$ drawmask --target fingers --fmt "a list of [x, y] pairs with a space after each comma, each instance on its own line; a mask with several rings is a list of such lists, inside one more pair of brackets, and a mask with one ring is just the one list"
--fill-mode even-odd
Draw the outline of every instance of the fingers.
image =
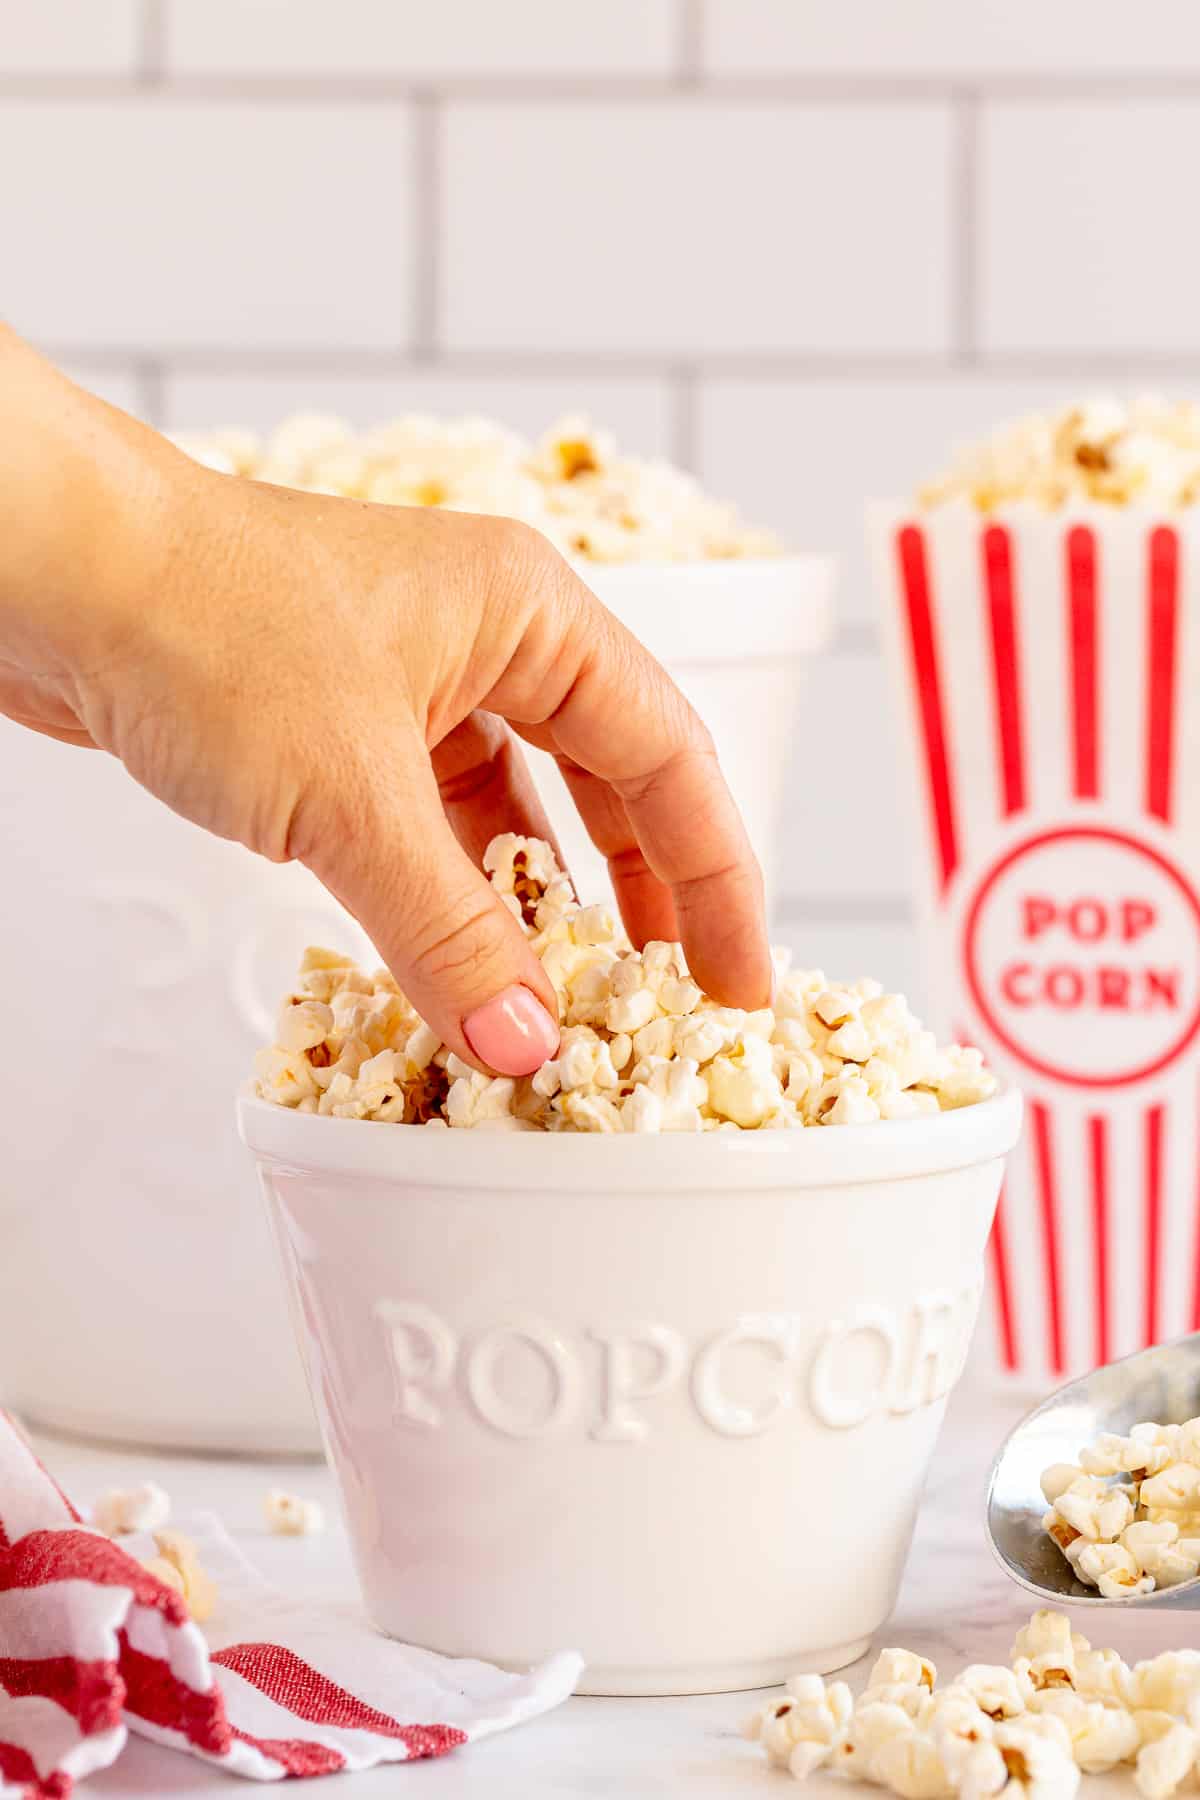
[[472, 712], [431, 751], [431, 759], [444, 810], [463, 849], [474, 864], [480, 865], [487, 845], [498, 833], [509, 832], [546, 839], [559, 854], [553, 831], [525, 759], [503, 720], [485, 712]]
[[415, 1008], [453, 1051], [476, 1065], [507, 1075], [529, 1074], [556, 1051], [559, 1036], [555, 992], [517, 922], [456, 839], [444, 813], [425, 745], [414, 733], [373, 760], [350, 757], [326, 771], [323, 793], [307, 803], [293, 835], [296, 852], [360, 921]]
[[666, 672], [565, 567], [551, 564], [542, 572], [546, 596], [505, 679], [486, 703], [515, 720], [529, 720], [550, 733], [558, 755], [609, 786], [624, 807], [633, 841], [623, 842], [619, 818], [595, 788], [574, 782], [604, 850], [627, 876], [627, 902], [637, 923], [639, 903], [657, 919], [661, 904], [640, 872], [634, 852], [639, 850], [651, 875], [671, 888], [681, 937], [695, 978], [718, 1000], [752, 1009], [768, 1003], [773, 988], [761, 874], [707, 732]]
[[649, 869], [622, 800], [608, 783], [561, 754], [556, 761], [593, 844], [605, 857], [621, 915], [631, 938], [639, 948], [652, 939], [674, 941], [679, 938], [679, 928], [672, 891]]

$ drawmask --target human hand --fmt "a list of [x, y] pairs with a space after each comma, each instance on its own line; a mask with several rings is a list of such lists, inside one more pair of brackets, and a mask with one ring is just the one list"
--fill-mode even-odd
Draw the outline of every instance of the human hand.
[[[361, 922], [417, 1010], [460, 1056], [508, 1074], [528, 1073], [555, 1051], [557, 1035], [555, 992], [517, 924], [480, 873], [479, 856], [497, 831], [552, 835], [513, 733], [554, 754], [594, 842], [607, 858], [624, 921], [635, 941], [681, 938], [696, 980], [719, 1001], [750, 1007], [766, 1004], [772, 987], [759, 872], [705, 729], [669, 678], [538, 533], [509, 520], [425, 509], [383, 507], [278, 488], [209, 472], [136, 423], [80, 393], [18, 345], [29, 404], [57, 416], [85, 457], [58, 455], [55, 482], [69, 491], [14, 508], [10, 446], [0, 443], [0, 530], [11, 527], [20, 542], [7, 574], [0, 551], [0, 708], [39, 730], [115, 753], [144, 786], [183, 815], [274, 860], [302, 860]], [[71, 543], [62, 505], [88, 522], [88, 543]]]

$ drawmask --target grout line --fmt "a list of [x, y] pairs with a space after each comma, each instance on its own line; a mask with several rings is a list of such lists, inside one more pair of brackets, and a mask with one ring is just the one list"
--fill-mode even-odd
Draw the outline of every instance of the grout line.
[[698, 375], [696, 370], [691, 364], [681, 363], [671, 370], [669, 377], [671, 416], [669, 434], [672, 460], [680, 467], [693, 472], [697, 470], [699, 459]]
[[167, 62], [166, 47], [166, 20], [163, 0], [141, 0], [139, 31], [137, 82], [140, 87], [160, 87], [165, 79]]
[[161, 362], [152, 357], [142, 357], [133, 365], [136, 385], [138, 416], [143, 420], [161, 430], [165, 428], [166, 413], [165, 396], [165, 370]]
[[[693, 383], [726, 380], [750, 383], [789, 381], [832, 385], [857, 380], [953, 382], [964, 379], [962, 363], [952, 356], [917, 353], [733, 352], [699, 354], [683, 365], [667, 352], [553, 351], [503, 350], [440, 350], [432, 357], [399, 347], [332, 349], [326, 345], [203, 345], [159, 343], [145, 347], [158, 360], [184, 372], [289, 374], [304, 373], [372, 377], [431, 369], [451, 377], [550, 379], [567, 375], [671, 381], [685, 368]], [[1176, 353], [1133, 349], [1088, 354], [1059, 350], [979, 354], [971, 363], [971, 379], [996, 382], [1053, 377], [1067, 382], [1095, 378], [1135, 381], [1153, 377], [1200, 378], [1200, 350]], [[50, 358], [106, 366], [127, 366], [138, 347], [126, 345], [63, 342], [41, 344]]]
[[979, 129], [978, 95], [966, 89], [956, 99], [953, 126], [953, 142], [950, 167], [951, 191], [951, 222], [954, 256], [951, 273], [950, 328], [958, 362], [963, 366], [972, 366], [977, 358], [979, 285], [978, 256], [980, 238]]
[[410, 249], [412, 258], [411, 327], [412, 355], [420, 365], [435, 359], [439, 339], [442, 237], [441, 174], [441, 107], [437, 96], [428, 89], [413, 98], [411, 187], [414, 208]]
[[[178, 101], [236, 101], [386, 104], [435, 91], [443, 101], [547, 104], [566, 102], [640, 103], [682, 99], [680, 76], [549, 76], [536, 78], [448, 73], [418, 81], [402, 76], [266, 76], [165, 74], [157, 65], [163, 51], [162, 32], [145, 29], [143, 56], [156, 85]], [[951, 103], [965, 82], [974, 84], [978, 76], [967, 70], [931, 77], [790, 74], [686, 79], [687, 98], [697, 94], [712, 101], [831, 105]], [[1167, 73], [1103, 76], [986, 76], [976, 90], [984, 101], [1104, 103], [1121, 100], [1196, 101], [1200, 98], [1200, 76]], [[145, 90], [146, 80], [139, 76], [0, 76], [0, 98], [43, 100], [128, 97]], [[145, 21], [158, 16], [155, 0], [146, 0]]]
[[693, 89], [701, 85], [703, 77], [705, 27], [705, 0], [676, 0], [677, 10], [676, 53], [679, 87]]

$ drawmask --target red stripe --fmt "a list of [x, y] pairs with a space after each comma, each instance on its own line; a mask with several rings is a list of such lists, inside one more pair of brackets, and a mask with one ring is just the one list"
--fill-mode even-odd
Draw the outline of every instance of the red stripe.
[[1076, 526], [1067, 533], [1066, 558], [1068, 597], [1071, 698], [1073, 726], [1073, 787], [1076, 798], [1097, 798], [1099, 794], [1098, 755], [1099, 706], [1098, 683], [1098, 638], [1096, 552], [1094, 535], [1088, 527]]
[[0, 1775], [6, 1784], [20, 1782], [28, 1784], [23, 1788], [22, 1800], [67, 1800], [72, 1791], [73, 1782], [71, 1777], [55, 1772], [39, 1779], [34, 1761], [24, 1747], [7, 1741], [0, 1740]]
[[297, 1718], [320, 1725], [362, 1730], [405, 1742], [411, 1757], [439, 1755], [466, 1741], [466, 1733], [445, 1725], [404, 1725], [351, 1694], [285, 1647], [263, 1641], [233, 1645], [214, 1654], [211, 1661], [235, 1672]]
[[296, 1739], [291, 1740], [258, 1738], [235, 1728], [232, 1733], [233, 1737], [255, 1748], [280, 1763], [289, 1775], [296, 1777], [320, 1776], [340, 1772], [345, 1768], [345, 1760], [340, 1752], [314, 1742]]
[[17, 1589], [31, 1589], [65, 1580], [86, 1579], [104, 1586], [118, 1586], [130, 1589], [136, 1603], [158, 1609], [169, 1623], [181, 1624], [189, 1617], [182, 1596], [159, 1580], [111, 1541], [92, 1532], [62, 1528], [30, 1532], [0, 1557], [0, 1592]]
[[1161, 1236], [1162, 1222], [1162, 1172], [1164, 1109], [1161, 1104], [1148, 1109], [1145, 1116], [1145, 1189], [1146, 1193], [1145, 1236], [1145, 1344], [1149, 1346], [1158, 1343], [1160, 1332]]
[[1018, 1356], [1014, 1310], [1012, 1300], [1005, 1218], [1005, 1192], [1002, 1188], [989, 1242], [993, 1281], [996, 1299], [1000, 1357], [1005, 1370], [1014, 1371], [1018, 1365]]
[[233, 1734], [225, 1713], [224, 1699], [216, 1685], [202, 1692], [177, 1679], [163, 1658], [133, 1649], [122, 1632], [120, 1665], [127, 1689], [125, 1713], [161, 1728], [181, 1732], [197, 1748], [217, 1757], [226, 1754]]
[[1178, 607], [1179, 541], [1175, 529], [1161, 525], [1150, 533], [1147, 558], [1147, 651], [1145, 711], [1146, 721], [1146, 808], [1150, 815], [1170, 823], [1173, 795]]
[[1088, 1120], [1091, 1177], [1093, 1228], [1093, 1268], [1095, 1295], [1095, 1360], [1098, 1366], [1111, 1360], [1110, 1286], [1109, 1282], [1110, 1214], [1108, 1140], [1108, 1121], [1104, 1115], [1093, 1115]]
[[83, 1735], [88, 1736], [114, 1728], [120, 1724], [126, 1689], [116, 1663], [109, 1661], [82, 1661], [68, 1655], [31, 1658], [0, 1657], [0, 1688], [13, 1697], [39, 1696], [57, 1703], [77, 1721]]
[[1001, 783], [1001, 810], [1006, 817], [1022, 810], [1026, 804], [1026, 790], [1016, 614], [1014, 598], [1011, 537], [1006, 528], [994, 524], [983, 531], [981, 545], [984, 580], [987, 592], [992, 661], [996, 737]]
[[1048, 1110], [1043, 1103], [1032, 1101], [1030, 1106], [1036, 1174], [1041, 1214], [1044, 1268], [1047, 1300], [1048, 1357], [1052, 1373], [1061, 1374], [1065, 1367], [1058, 1239], [1057, 1198]]
[[909, 647], [925, 755], [929, 797], [943, 889], [947, 885], [958, 864], [957, 832], [949, 765], [942, 688], [936, 645], [924, 536], [920, 528], [910, 524], [899, 529], [896, 542], [900, 579], [906, 602]]

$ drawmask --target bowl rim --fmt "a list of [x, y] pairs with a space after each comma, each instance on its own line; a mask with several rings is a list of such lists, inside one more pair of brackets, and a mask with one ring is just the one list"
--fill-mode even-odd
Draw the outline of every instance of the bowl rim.
[[237, 1099], [238, 1131], [259, 1164], [367, 1182], [480, 1191], [610, 1192], [616, 1180], [624, 1191], [671, 1192], [740, 1188], [823, 1188], [889, 1183], [988, 1163], [1010, 1152], [1021, 1130], [1022, 1100], [1019, 1090], [1006, 1084], [990, 1099], [932, 1117], [814, 1130], [687, 1134], [617, 1134], [436, 1131], [300, 1113], [243, 1091]]

